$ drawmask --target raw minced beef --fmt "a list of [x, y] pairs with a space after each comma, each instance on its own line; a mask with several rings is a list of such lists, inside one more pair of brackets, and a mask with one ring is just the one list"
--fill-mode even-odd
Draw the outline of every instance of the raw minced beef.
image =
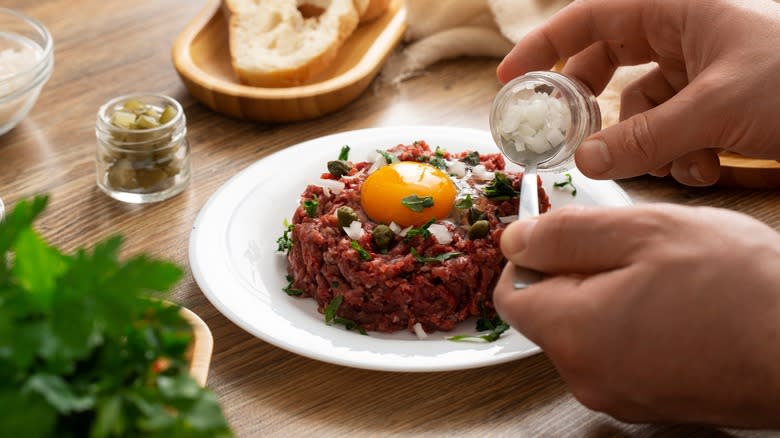
[[[338, 179], [346, 185], [339, 193], [310, 184], [301, 195], [301, 204], [293, 215], [292, 248], [288, 254], [288, 270], [293, 279], [292, 288], [303, 291], [303, 297], [313, 297], [317, 302], [320, 313], [337, 295], [344, 298], [336, 313], [340, 317], [354, 321], [359, 326], [370, 331], [391, 332], [405, 329], [414, 332], [413, 326], [418, 322], [426, 332], [451, 330], [460, 322], [471, 316], [481, 315], [483, 310], [493, 314], [492, 292], [506, 261], [499, 250], [500, 236], [506, 226], [499, 218], [518, 214], [518, 199], [491, 201], [483, 196], [481, 189], [488, 182], [469, 177], [462, 179], [475, 193], [474, 206], [485, 213], [490, 226], [489, 234], [485, 238], [470, 240], [467, 236], [469, 225], [466, 211], [455, 210], [451, 219], [436, 222], [446, 226], [452, 236], [452, 242], [441, 245], [434, 236], [405, 238], [397, 235], [390, 249], [383, 252], [374, 247], [370, 233], [377, 224], [370, 220], [361, 207], [360, 190], [372, 162], [354, 163], [349, 174]], [[352, 246], [352, 241], [339, 226], [335, 211], [342, 206], [349, 206], [356, 212], [365, 232], [358, 242], [372, 257], [365, 261]], [[425, 142], [419, 141], [409, 145], [399, 145], [387, 151], [404, 161], [430, 161], [437, 157]], [[508, 178], [518, 191], [522, 174], [504, 171], [504, 160], [500, 154], [480, 155], [480, 162], [490, 172], [502, 171]], [[439, 263], [418, 262], [412, 253], [413, 247], [419, 256], [428, 257], [454, 252], [463, 254]], [[540, 213], [550, 209], [549, 199], [539, 184]], [[311, 218], [303, 207], [304, 201], [316, 199], [318, 205]], [[462, 160], [469, 152], [443, 153], [443, 160]], [[323, 174], [321, 178], [334, 178], [329, 174]]]

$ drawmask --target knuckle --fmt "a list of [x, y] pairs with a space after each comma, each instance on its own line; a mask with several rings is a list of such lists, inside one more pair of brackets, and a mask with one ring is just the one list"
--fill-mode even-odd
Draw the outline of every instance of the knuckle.
[[645, 113], [640, 113], [626, 120], [627, 128], [623, 130], [623, 134], [622, 143], [625, 150], [632, 155], [638, 155], [644, 162], [649, 164], [653, 168], [659, 167], [665, 163], [660, 162], [658, 157], [659, 153], [658, 145], [651, 131], [649, 121]]

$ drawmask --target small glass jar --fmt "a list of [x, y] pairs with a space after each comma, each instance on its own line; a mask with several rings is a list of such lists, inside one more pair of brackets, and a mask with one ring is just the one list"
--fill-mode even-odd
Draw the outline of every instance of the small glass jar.
[[512, 146], [507, 144], [511, 141], [503, 130], [508, 106], [527, 96], [530, 90], [534, 93], [545, 93], [561, 101], [568, 110], [570, 122], [562, 141], [551, 148], [547, 154], [536, 154], [531, 151], [519, 152], [518, 157], [521, 162], [536, 161], [539, 170], [557, 172], [572, 168], [575, 150], [587, 137], [601, 129], [601, 113], [596, 97], [589, 88], [577, 80], [557, 72], [547, 71], [534, 71], [518, 77], [507, 83], [499, 92], [494, 101], [490, 116], [491, 132], [495, 140], [503, 150]]
[[186, 117], [180, 104], [168, 96], [152, 94], [138, 94], [116, 97], [105, 104], [98, 110], [96, 127], [97, 145], [96, 171], [98, 187], [112, 198], [129, 203], [147, 203], [165, 200], [183, 191], [190, 179], [190, 152], [186, 134]]

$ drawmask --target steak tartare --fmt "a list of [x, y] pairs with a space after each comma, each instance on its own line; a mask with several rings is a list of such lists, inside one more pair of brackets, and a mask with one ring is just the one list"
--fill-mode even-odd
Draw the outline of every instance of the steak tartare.
[[[328, 163], [328, 172], [321, 175], [319, 182], [306, 187], [292, 219], [287, 257], [290, 283], [288, 294], [315, 298], [320, 312], [350, 328], [384, 332], [392, 332], [405, 329], [414, 332], [448, 331], [470, 316], [495, 315], [492, 302], [492, 291], [506, 262], [499, 249], [500, 236], [509, 222], [516, 218], [521, 174], [504, 171], [504, 158], [499, 154], [481, 154], [471, 151], [451, 153], [438, 148], [432, 150], [423, 140], [407, 145], [399, 145], [379, 153], [376, 160], [352, 163], [343, 151], [340, 159]], [[380, 168], [396, 162], [415, 162], [438, 168], [449, 178], [456, 193], [452, 210], [445, 219], [432, 217], [424, 223], [404, 226], [396, 223], [378, 223], [367, 211], [365, 198], [361, 201], [361, 192], [366, 180]], [[415, 195], [403, 198], [403, 205], [387, 204], [386, 209], [408, 209], [423, 216], [434, 203], [434, 198]], [[539, 183], [540, 213], [550, 209], [549, 199]]]

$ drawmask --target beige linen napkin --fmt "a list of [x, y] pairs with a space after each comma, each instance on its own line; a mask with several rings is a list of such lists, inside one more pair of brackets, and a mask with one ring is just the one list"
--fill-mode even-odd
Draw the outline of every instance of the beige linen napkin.
[[[438, 61], [466, 56], [481, 56], [501, 58], [507, 54], [514, 44], [531, 30], [545, 21], [571, 1], [569, 0], [406, 0], [408, 30], [403, 41], [408, 44], [388, 61], [382, 73], [383, 81], [396, 84], [414, 76], [424, 73], [425, 69]], [[619, 69], [607, 88], [599, 97], [604, 128], [618, 122], [620, 96], [624, 87], [653, 68], [655, 63]]]

